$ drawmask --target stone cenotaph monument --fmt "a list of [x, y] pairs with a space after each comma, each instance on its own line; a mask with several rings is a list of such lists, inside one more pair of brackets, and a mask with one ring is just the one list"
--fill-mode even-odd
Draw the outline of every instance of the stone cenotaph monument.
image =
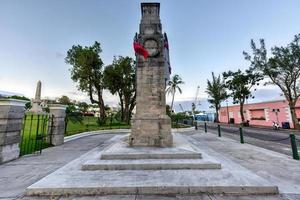
[[[141, 3], [142, 19], [140, 25], [140, 32], [136, 36], [134, 43], [134, 48], [137, 55], [136, 59], [137, 69], [137, 102], [136, 113], [132, 121], [132, 130], [128, 140], [128, 135], [118, 134], [107, 140], [101, 145], [76, 159], [30, 186], [26, 190], [26, 195], [50, 197], [71, 196], [84, 196], [107, 195], [115, 195], [103, 197], [107, 199], [121, 199], [125, 197], [116, 195], [125, 195], [128, 199], [133, 198], [159, 199], [170, 198], [167, 196], [181, 197], [176, 195], [201, 195], [200, 200], [204, 193], [211, 194], [247, 195], [252, 194], [278, 194], [278, 188], [249, 170], [228, 158], [224, 157], [212, 148], [216, 141], [212, 136], [195, 133], [199, 139], [180, 134], [180, 132], [171, 134], [171, 120], [166, 114], [165, 90], [168, 68], [168, 48], [166, 34], [162, 34], [159, 12], [160, 4], [156, 3]], [[225, 139], [219, 141], [224, 147], [228, 144], [239, 145]], [[148, 195], [164, 195], [162, 196], [147, 196]]]
[[171, 131], [171, 120], [166, 114], [166, 108], [165, 87], [166, 89], [165, 69], [166, 65], [165, 60], [164, 44], [166, 41], [162, 32], [162, 26], [160, 20], [160, 3], [142, 3], [141, 6], [142, 18], [140, 24], [140, 32], [136, 35], [135, 42], [145, 52], [137, 52], [136, 47], [135, 46], [136, 53], [136, 78], [137, 89], [136, 106], [136, 112], [132, 120], [132, 125], [131, 134], [129, 138], [129, 142], [130, 146], [152, 146], [163, 147], [172, 146], [173, 142]]

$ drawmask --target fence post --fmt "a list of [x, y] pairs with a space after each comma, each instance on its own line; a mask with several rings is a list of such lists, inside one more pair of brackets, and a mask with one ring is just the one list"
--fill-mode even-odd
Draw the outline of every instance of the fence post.
[[221, 131], [219, 123], [218, 126], [218, 136], [221, 137]]
[[207, 133], [207, 124], [208, 123], [204, 122], [205, 133]]
[[58, 104], [51, 104], [53, 105], [49, 105], [50, 113], [53, 117], [52, 118], [52, 129], [51, 140], [51, 144], [55, 146], [60, 145], [64, 143], [65, 124], [66, 112], [66, 106]]
[[299, 156], [298, 152], [297, 147], [295, 136], [294, 134], [290, 134], [291, 148], [292, 146], [293, 159], [298, 160], [299, 160]]
[[25, 112], [25, 105], [27, 101], [11, 99], [0, 99], [0, 125], [1, 123], [0, 130], [0, 163], [8, 162], [15, 159], [19, 157], [20, 151], [19, 145], [20, 141], [20, 135], [23, 123], [22, 124]]
[[243, 131], [241, 126], [239, 127], [240, 137], [240, 143], [244, 144]]

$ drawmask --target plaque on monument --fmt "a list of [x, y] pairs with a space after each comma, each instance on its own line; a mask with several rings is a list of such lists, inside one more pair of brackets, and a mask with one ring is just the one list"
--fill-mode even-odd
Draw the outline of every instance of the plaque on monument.
[[132, 120], [132, 125], [131, 134], [129, 138], [129, 144], [132, 146], [154, 146], [161, 147], [172, 146], [173, 142], [171, 131], [171, 120], [166, 114], [166, 102], [165, 93], [166, 83], [165, 68], [166, 66], [164, 46], [166, 41], [162, 32], [162, 28], [159, 15], [160, 3], [141, 3], [142, 17], [140, 24], [140, 31], [135, 40], [140, 45], [147, 51], [148, 55], [147, 57], [141, 55], [137, 51], [136, 60], [137, 73], [136, 75], [137, 93], [136, 112]]

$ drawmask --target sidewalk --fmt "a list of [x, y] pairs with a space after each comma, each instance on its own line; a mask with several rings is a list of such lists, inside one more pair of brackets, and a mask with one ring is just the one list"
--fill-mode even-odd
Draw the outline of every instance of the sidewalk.
[[104, 142], [116, 135], [114, 134], [104, 134], [86, 133], [72, 138], [66, 138], [66, 143], [60, 146], [53, 147], [44, 149], [41, 155], [33, 155], [25, 156], [13, 161], [0, 165], [0, 200], [5, 199], [14, 199], [23, 196], [24, 191], [27, 187], [49, 174], [85, 153], [98, 146], [100, 148], [104, 148]]
[[254, 146], [250, 144], [242, 144], [237, 141], [228, 138], [222, 137], [218, 137], [217, 135], [210, 133], [206, 133], [203, 131], [197, 131], [190, 137], [190, 141], [198, 147], [203, 152], [205, 152], [216, 159], [224, 161], [228, 160], [232, 161], [253, 172], [272, 183], [275, 183], [279, 188], [279, 192], [283, 194], [293, 194], [297, 196], [297, 199], [300, 199], [300, 161], [294, 160], [289, 156], [272, 151], [262, 148]]
[[[247, 144], [241, 144], [237, 141], [223, 137], [219, 138], [214, 134], [207, 133], [190, 129], [178, 130], [184, 135], [203, 152], [203, 155], [208, 154], [218, 160], [225, 162], [234, 162], [267, 180], [279, 186], [279, 189], [282, 194], [274, 196], [229, 196], [206, 194], [194, 196], [179, 196], [172, 197], [132, 195], [123, 196], [89, 197], [59, 197], [54, 200], [94, 200], [123, 199], [166, 200], [202, 200], [251, 200], [255, 199], [264, 200], [300, 200], [300, 161], [296, 161], [285, 155]], [[24, 191], [27, 187], [49, 174], [92, 149], [97, 148], [102, 149], [112, 142], [110, 140], [115, 136], [117, 131], [112, 131], [115, 133], [97, 134], [99, 132], [89, 133], [84, 133], [75, 137], [66, 138], [66, 143], [61, 146], [44, 149], [42, 155], [23, 157], [17, 160], [1, 165], [0, 166], [0, 200], [10, 200], [14, 199], [31, 200], [45, 200], [50, 198], [32, 197], [23, 197]], [[178, 132], [175, 128], [174, 132]]]

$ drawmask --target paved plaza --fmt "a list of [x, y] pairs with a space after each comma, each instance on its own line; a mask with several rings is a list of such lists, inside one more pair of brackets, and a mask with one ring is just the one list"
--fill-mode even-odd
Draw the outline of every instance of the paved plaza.
[[[255, 174], [266, 181], [277, 185], [280, 193], [279, 195], [249, 196], [233, 196], [205, 194], [199, 196], [195, 195], [190, 196], [186, 195], [160, 196], [147, 196], [138, 194], [129, 196], [92, 196], [80, 197], [76, 196], [60, 197], [52, 198], [55, 199], [209, 199], [213, 200], [230, 199], [272, 199], [291, 200], [300, 199], [300, 174], [299, 161], [296, 161], [285, 155], [248, 144], [241, 144], [231, 139], [223, 137], [218, 139], [215, 134], [205, 133], [201, 130], [197, 131], [191, 129], [180, 130], [180, 135], [185, 138], [200, 149], [204, 155], [208, 154], [223, 164], [230, 163], [234, 163], [235, 167], [240, 167]], [[104, 133], [99, 132], [87, 133], [75, 136], [63, 145], [46, 149], [41, 155], [23, 157], [17, 160], [4, 164], [0, 166], [0, 176], [1, 182], [0, 195], [0, 199], [50, 199], [45, 197], [24, 197], [26, 188], [42, 178], [50, 174], [70, 162], [90, 151], [103, 149], [109, 145], [116, 137], [122, 137], [129, 132], [125, 131], [121, 133], [105, 131]]]

